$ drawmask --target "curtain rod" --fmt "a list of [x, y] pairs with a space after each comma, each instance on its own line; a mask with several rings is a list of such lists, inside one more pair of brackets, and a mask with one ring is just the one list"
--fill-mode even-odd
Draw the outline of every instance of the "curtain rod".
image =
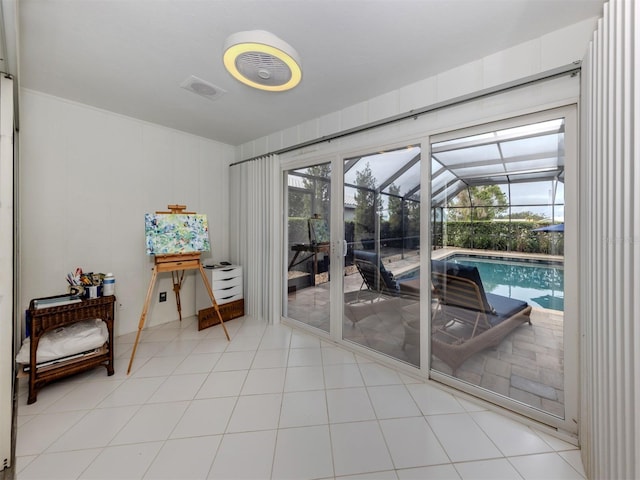
[[277, 155], [289, 152], [366, 131], [411, 118], [415, 119], [425, 114], [453, 106], [484, 98], [540, 82], [549, 80], [568, 75], [574, 76], [581, 71], [581, 60], [569, 64], [516, 80], [468, 94], [463, 95], [439, 102], [417, 109], [388, 117], [356, 127], [348, 129], [277, 150], [229, 164], [234, 166], [259, 159], [271, 155]]

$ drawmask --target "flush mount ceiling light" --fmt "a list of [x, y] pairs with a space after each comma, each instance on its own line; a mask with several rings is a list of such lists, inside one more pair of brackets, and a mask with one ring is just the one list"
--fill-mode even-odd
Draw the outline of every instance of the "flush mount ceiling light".
[[225, 40], [223, 60], [225, 67], [234, 78], [251, 87], [268, 91], [285, 91], [293, 88], [300, 82], [302, 75], [299, 56], [293, 47], [269, 32], [260, 30], [234, 33]]

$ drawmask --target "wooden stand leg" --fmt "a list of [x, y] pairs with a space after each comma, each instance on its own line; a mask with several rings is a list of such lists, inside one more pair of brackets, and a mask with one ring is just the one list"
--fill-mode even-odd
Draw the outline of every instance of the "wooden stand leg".
[[141, 332], [143, 328], [153, 292], [157, 276], [157, 267], [153, 266], [152, 275], [148, 289], [143, 308], [139, 323], [138, 330], [132, 352], [130, 360], [127, 371], [127, 375], [129, 375], [135, 355]]
[[[130, 372], [137, 348], [141, 332], [144, 326], [146, 318], [158, 273], [171, 272], [178, 310], [179, 315], [181, 320], [180, 290], [184, 275], [184, 271], [198, 268], [216, 313], [219, 319], [227, 339], [230, 341], [230, 337], [225, 325], [216, 300], [213, 293], [205, 271], [199, 259], [199, 253], [194, 254], [168, 255], [161, 257], [156, 256], [156, 264], [153, 268], [150, 282], [139, 323], [138, 330], [127, 371], [127, 376]], [[173, 272], [177, 272], [175, 277]]]
[[182, 321], [181, 311], [181, 307], [180, 292], [184, 276], [184, 269], [180, 272], [172, 272], [173, 289], [175, 294], [176, 299], [176, 303], [180, 322]]
[[225, 325], [222, 317], [219, 310], [219, 307], [212, 291], [211, 286], [207, 278], [206, 272], [204, 270], [203, 266], [199, 263], [199, 269], [205, 286], [212, 302], [215, 312], [216, 312], [222, 326], [227, 339], [230, 341], [230, 337]]

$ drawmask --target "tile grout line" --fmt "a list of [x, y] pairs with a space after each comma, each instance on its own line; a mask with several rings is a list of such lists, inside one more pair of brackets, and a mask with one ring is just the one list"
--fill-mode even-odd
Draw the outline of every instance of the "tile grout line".
[[324, 356], [325, 354], [322, 349], [322, 340], [320, 343], [321, 346], [320, 351], [320, 358], [322, 370], [324, 389], [325, 409], [327, 421], [327, 429], [329, 437], [329, 444], [333, 477], [336, 478], [336, 470], [334, 450], [334, 445], [332, 432], [331, 425], [331, 421], [329, 409], [329, 401], [327, 393], [328, 390], [326, 380], [326, 376], [324, 368]]

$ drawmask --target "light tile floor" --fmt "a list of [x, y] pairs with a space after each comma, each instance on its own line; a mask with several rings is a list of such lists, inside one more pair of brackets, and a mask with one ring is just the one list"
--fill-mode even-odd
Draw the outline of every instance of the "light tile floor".
[[226, 323], [233, 339], [228, 343], [219, 326], [197, 332], [195, 317], [144, 330], [130, 377], [125, 374], [135, 334], [116, 338], [116, 374], [110, 378], [102, 368], [63, 380], [42, 389], [35, 404], [27, 405], [26, 381], [20, 382], [16, 456], [17, 479], [329, 479], [336, 478], [381, 479], [507, 479], [584, 479], [579, 451], [574, 446], [387, 368], [309, 335], [282, 325], [269, 326], [246, 317]]

